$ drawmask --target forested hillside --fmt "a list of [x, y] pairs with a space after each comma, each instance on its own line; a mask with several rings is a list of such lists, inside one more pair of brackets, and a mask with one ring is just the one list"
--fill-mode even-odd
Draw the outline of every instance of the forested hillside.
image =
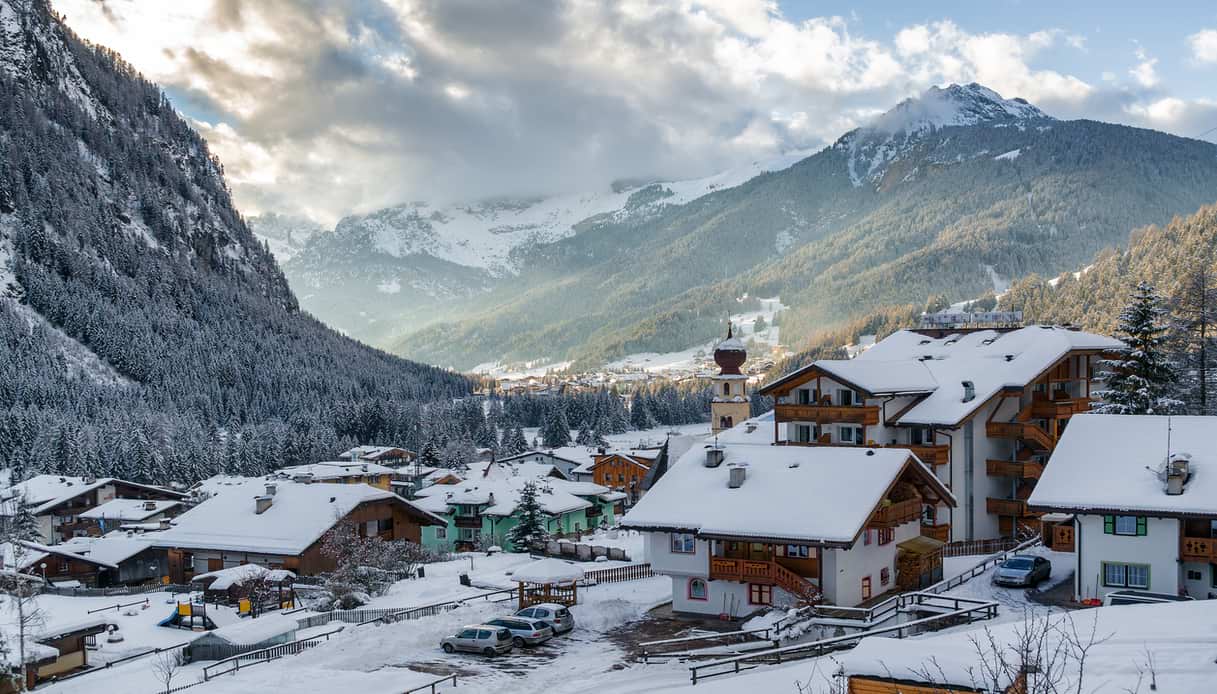
[[1189, 216], [1176, 218], [1166, 225], [1141, 228], [1129, 235], [1125, 247], [1105, 250], [1076, 272], [1068, 272], [1052, 279], [1033, 275], [1013, 284], [999, 302], [1003, 310], [1022, 310], [1028, 321], [1071, 323], [1090, 330], [1109, 333], [1115, 329], [1120, 312], [1134, 287], [1141, 281], [1147, 281], [1174, 304], [1178, 301], [1196, 269], [1206, 269], [1211, 273], [1217, 272], [1217, 206], [1208, 206]]
[[[395, 347], [401, 354], [462, 367], [493, 359], [571, 359], [584, 366], [633, 352], [681, 349], [713, 337], [743, 296], [779, 296], [791, 308], [782, 315], [783, 341], [794, 348], [885, 305], [923, 303], [933, 294], [953, 301], [975, 297], [1034, 271], [1051, 275], [1083, 265], [1101, 249], [1121, 242], [1132, 229], [1192, 212], [1217, 198], [1217, 145], [1146, 130], [1089, 121], [1058, 121], [1019, 100], [1006, 100], [977, 84], [934, 91], [900, 106], [871, 126], [847, 133], [836, 144], [780, 172], [764, 174], [740, 186], [657, 211], [643, 219], [590, 218], [575, 236], [531, 250], [525, 274], [494, 289], [477, 310], [460, 308], [459, 319], [404, 337]], [[950, 111], [953, 117], [939, 122], [918, 117], [925, 100], [935, 100], [928, 112]]]
[[249, 473], [333, 455], [341, 444], [418, 429], [420, 402], [463, 395], [471, 384], [459, 375], [395, 358], [345, 338], [301, 312], [276, 263], [233, 208], [220, 165], [160, 92], [111, 51], [85, 44], [65, 28], [44, 0], [0, 0], [0, 337], [0, 467], [12, 467], [17, 475], [46, 471], [83, 474], [117, 474], [143, 480], [192, 480], [220, 469]]

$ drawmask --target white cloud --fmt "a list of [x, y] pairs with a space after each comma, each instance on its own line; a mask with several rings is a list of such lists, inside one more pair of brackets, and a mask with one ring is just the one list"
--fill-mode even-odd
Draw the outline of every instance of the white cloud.
[[1128, 72], [1140, 86], [1147, 88], [1152, 88], [1158, 85], [1159, 79], [1156, 70], [1157, 59], [1149, 57], [1147, 53], [1142, 48], [1138, 48], [1135, 52], [1136, 57], [1140, 62]]
[[[902, 27], [888, 40], [866, 36], [857, 19], [818, 17], [795, 22], [783, 16], [774, 0], [392, 0], [351, 3], [303, 3], [293, 0], [163, 2], [154, 0], [52, 0], [73, 28], [90, 40], [115, 48], [138, 69], [169, 88], [180, 108], [208, 121], [197, 125], [224, 163], [238, 203], [246, 214], [271, 209], [333, 222], [337, 216], [414, 199], [443, 200], [599, 188], [618, 176], [698, 176], [782, 150], [823, 145], [896, 103], [935, 84], [978, 81], [1009, 97], [1024, 97], [1051, 113], [1182, 128], [1204, 110], [1194, 102], [1162, 104], [1170, 94], [1127, 92], [1105, 73], [1101, 89], [1068, 72], [1039, 64], [1057, 42], [1083, 49], [1084, 38], [1049, 28], [1029, 33], [972, 33], [949, 21]], [[1151, 59], [1136, 81], [1142, 90], [1159, 82]], [[1206, 33], [1191, 38], [1198, 60]]]
[[1206, 29], [1190, 36], [1188, 40], [1194, 59], [1203, 63], [1217, 63], [1217, 30], [1210, 29]]

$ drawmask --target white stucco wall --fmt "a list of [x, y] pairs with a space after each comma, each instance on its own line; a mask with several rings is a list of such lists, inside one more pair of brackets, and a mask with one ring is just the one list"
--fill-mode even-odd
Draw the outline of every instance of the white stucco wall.
[[[721, 580], [707, 581], [707, 600], [689, 600], [688, 595], [688, 583], [692, 577], [680, 575], [672, 575], [673, 611], [710, 615], [728, 614], [733, 617], [745, 616], [754, 612], [767, 608], [761, 605], [749, 605], [748, 600], [748, 584]], [[778, 599], [775, 587], [774, 600]]]
[[[1184, 562], [1181, 568], [1181, 576], [1188, 595], [1197, 599], [1217, 599], [1217, 589], [1214, 585], [1217, 581], [1217, 565], [1200, 562]], [[1187, 579], [1189, 571], [1199, 573], [1200, 579]]]
[[646, 554], [655, 572], [669, 574], [707, 576], [709, 572], [709, 563], [710, 547], [707, 541], [695, 540], [695, 552], [691, 554], [671, 552], [670, 534], [665, 532], [652, 532], [647, 534]]
[[1121, 588], [1102, 586], [1102, 561], [1150, 565], [1150, 591], [1172, 594], [1177, 593], [1180, 586], [1180, 566], [1178, 560], [1179, 536], [1179, 523], [1177, 519], [1149, 518], [1146, 526], [1147, 534], [1143, 536], [1110, 535], [1104, 533], [1103, 515], [1083, 515], [1078, 517], [1075, 547], [1076, 574], [1075, 579], [1075, 590], [1077, 599], [1096, 598], [1102, 599], [1107, 593]]
[[[860, 538], [851, 549], [833, 549], [824, 552], [824, 598], [830, 604], [845, 606], [855, 606], [862, 602], [862, 579], [866, 576], [871, 576], [871, 598], [895, 587], [897, 544], [918, 535], [920, 530], [918, 521], [903, 524], [895, 529], [893, 542], [880, 546], [875, 537], [870, 545], [865, 545]], [[889, 584], [883, 585], [881, 581], [882, 568], [887, 568], [889, 572]]]

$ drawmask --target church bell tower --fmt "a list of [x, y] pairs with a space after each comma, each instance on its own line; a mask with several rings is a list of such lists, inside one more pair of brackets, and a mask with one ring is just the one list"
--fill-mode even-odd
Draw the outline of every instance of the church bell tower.
[[750, 413], [750, 403], [747, 391], [747, 377], [740, 369], [747, 359], [746, 349], [742, 341], [734, 337], [732, 327], [729, 322], [727, 337], [715, 347], [714, 360], [720, 371], [714, 378], [715, 394], [711, 404], [711, 430], [713, 434], [729, 429], [747, 419]]

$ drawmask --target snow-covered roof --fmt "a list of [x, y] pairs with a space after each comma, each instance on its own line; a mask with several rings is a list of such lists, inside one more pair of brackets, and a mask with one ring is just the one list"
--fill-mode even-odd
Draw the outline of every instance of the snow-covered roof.
[[153, 546], [146, 536], [128, 537], [121, 535], [112, 535], [104, 537], [97, 538], [89, 537], [76, 537], [54, 547], [67, 550], [91, 560], [105, 562], [116, 566]]
[[42, 474], [12, 486], [3, 492], [3, 498], [10, 499], [19, 496], [24, 499], [24, 504], [32, 507], [32, 512], [36, 514], [42, 513], [82, 494], [116, 483], [172, 495], [180, 497], [185, 495], [162, 488], [111, 478], [92, 478]]
[[[1080, 634], [1084, 641], [1094, 632], [1097, 642], [1087, 651], [1082, 677], [1085, 691], [1132, 691], [1146, 682], [1146, 656], [1152, 654], [1154, 674], [1159, 691], [1180, 692], [1212, 691], [1217, 669], [1213, 655], [1217, 650], [1217, 600], [1105, 607], [1048, 616], [1049, 637], [1044, 646], [1050, 654], [1060, 645], [1062, 632]], [[1020, 635], [1027, 633], [1027, 625], [1021, 620], [904, 639], [866, 637], [853, 649], [836, 656], [847, 675], [930, 683], [971, 689], [982, 669], [976, 643], [980, 643], [990, 662], [995, 660], [988, 645], [991, 637], [1007, 660], [1017, 664]], [[1057, 663], [1053, 691], [1074, 691], [1078, 689], [1078, 661], [1071, 659], [1068, 665]], [[1003, 679], [997, 683], [997, 691], [1004, 691], [1012, 683]], [[974, 688], [993, 691], [991, 681]], [[923, 675], [927, 671], [933, 674], [932, 683]]]
[[[1156, 416], [1081, 414], [1073, 417], [1048, 462], [1029, 500], [1030, 504], [1042, 508], [1067, 511], [1099, 510], [1152, 512], [1217, 516], [1217, 417], [1181, 416], [1176, 417]], [[1157, 473], [1165, 461], [1168, 448], [1172, 454], [1190, 453], [1190, 478], [1180, 495], [1168, 495]]]
[[[908, 450], [883, 448], [770, 446], [771, 431], [762, 425], [747, 433], [749, 420], [730, 430], [738, 436], [719, 436], [718, 445], [724, 452], [723, 462], [716, 467], [705, 467], [706, 447], [695, 447], [686, 452], [626, 515], [621, 525], [641, 529], [692, 530], [706, 536], [760, 538], [842, 545], [852, 544], [892, 484], [907, 470], [912, 470], [953, 506], [954, 498]], [[746, 479], [739, 488], [727, 487], [730, 468], [746, 464]], [[745, 442], [759, 433], [763, 443]]]
[[[576, 482], [549, 476], [552, 465], [528, 462], [511, 464], [499, 462], [492, 464], [482, 464], [460, 483], [452, 485], [435, 485], [419, 490], [415, 504], [434, 513], [448, 513], [452, 505], [485, 505], [484, 515], [505, 517], [514, 514], [519, 501], [519, 495], [526, 483], [534, 482], [538, 489], [537, 499], [545, 513], [557, 515], [591, 507], [592, 502], [583, 497], [601, 497], [612, 494], [608, 487], [586, 482]], [[611, 502], [616, 498], [602, 499]]]
[[[1009, 331], [983, 330], [934, 338], [909, 330], [897, 331], [852, 360], [820, 360], [784, 376], [766, 387], [764, 392], [818, 368], [872, 394], [907, 393], [925, 393], [924, 397], [901, 415], [900, 424], [956, 425], [1006, 387], [1021, 388], [1030, 383], [1072, 351], [1095, 351], [1119, 349], [1124, 344], [1113, 338], [1061, 327], [1036, 325]], [[964, 401], [964, 381], [972, 382], [974, 398]]]
[[239, 483], [216, 485], [212, 496], [175, 519], [171, 529], [146, 535], [156, 546], [257, 552], [269, 554], [298, 555], [319, 539], [342, 518], [362, 503], [387, 499], [392, 499], [403, 505], [424, 524], [445, 524], [440, 519], [393, 493], [364, 484], [305, 484], [282, 480], [276, 481], [276, 492], [270, 507], [260, 514], [255, 512], [255, 498], [265, 494], [266, 479], [252, 478]]
[[746, 351], [744, 343], [738, 338], [733, 336], [725, 339], [715, 345], [715, 351], [737, 351], [741, 352]]
[[414, 455], [413, 452], [403, 448], [391, 446], [369, 445], [362, 445], [346, 450], [337, 457], [346, 460], [359, 459], [372, 461], [379, 460], [383, 458], [391, 458], [410, 457]]
[[513, 571], [511, 580], [519, 582], [542, 584], [551, 583], [565, 583], [579, 580], [584, 577], [584, 570], [573, 563], [554, 558], [545, 558], [533, 562]]
[[859, 358], [847, 360], [820, 360], [814, 363], [820, 369], [845, 383], [859, 388], [873, 394], [914, 393], [928, 393], [934, 391], [939, 385], [923, 362], [912, 360], [885, 361], [875, 360], [863, 360]]
[[255, 645], [288, 634], [292, 634], [299, 630], [299, 622], [296, 618], [285, 615], [271, 613], [248, 619], [213, 630], [204, 635], [224, 641], [231, 644]]
[[35, 542], [25, 541], [19, 543], [24, 549], [19, 557], [13, 543], [0, 543], [0, 570], [26, 570], [36, 565], [52, 554], [66, 558], [100, 566], [107, 568], [117, 568], [115, 564], [101, 558], [85, 556], [64, 545], [50, 546]]
[[80, 514], [81, 518], [100, 520], [101, 519], [119, 521], [141, 521], [181, 505], [180, 501], [170, 500], [113, 499]]
[[283, 569], [271, 569], [255, 564], [245, 564], [196, 575], [191, 579], [191, 583], [210, 581], [207, 590], [226, 590], [235, 585], [240, 585], [250, 580], [260, 580], [264, 578], [269, 582], [280, 583], [296, 577], [296, 573]]
[[350, 477], [360, 477], [370, 475], [391, 475], [396, 472], [393, 468], [370, 462], [334, 461], [326, 461], [316, 463], [280, 468], [274, 472], [275, 477], [292, 478], [299, 476], [310, 476], [314, 480], [338, 479]]
[[[109, 621], [105, 616], [92, 616], [82, 619], [79, 612], [74, 612], [70, 615], [45, 610], [42, 619], [26, 625], [25, 648], [25, 662], [32, 663], [57, 658], [60, 654], [59, 649], [40, 642], [73, 633], [103, 628]], [[18, 646], [21, 631], [19, 627], [17, 611], [9, 604], [0, 605], [0, 634], [6, 647], [0, 650], [0, 662], [12, 666], [18, 665], [20, 660], [20, 650]]]

